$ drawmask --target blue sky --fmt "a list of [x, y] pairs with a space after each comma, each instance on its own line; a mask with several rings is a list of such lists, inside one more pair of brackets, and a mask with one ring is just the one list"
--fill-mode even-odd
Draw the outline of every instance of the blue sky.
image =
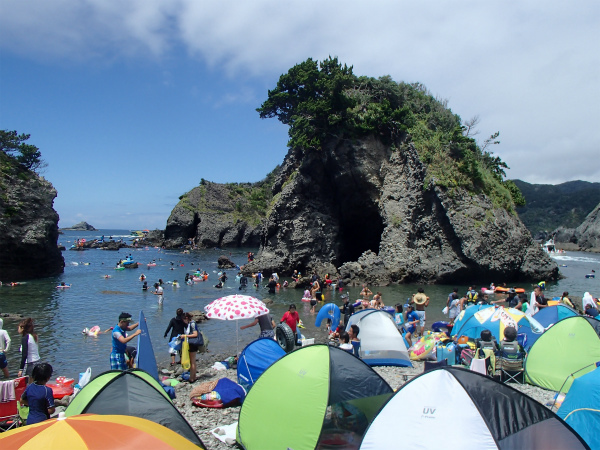
[[575, 179], [600, 181], [600, 133], [600, 4], [595, 0], [550, 5], [546, 2], [464, 1], [409, 2], [397, 1], [300, 1], [204, 2], [192, 0], [79, 0], [0, 0], [0, 128], [31, 134], [30, 143], [38, 146], [49, 166], [43, 174], [59, 191], [54, 205], [61, 218], [59, 225], [63, 228], [84, 220], [98, 228], [164, 228], [169, 214], [181, 195], [197, 185], [201, 178], [217, 182], [258, 181], [282, 161], [286, 153], [287, 129], [275, 119], [261, 120], [256, 111], [281, 74], [308, 57], [321, 60], [331, 55], [354, 67], [355, 74], [373, 76], [391, 75], [395, 81], [421, 82], [465, 120], [479, 114], [480, 141], [499, 129], [501, 144], [492, 149], [512, 168], [507, 175], [534, 183], [558, 183]]

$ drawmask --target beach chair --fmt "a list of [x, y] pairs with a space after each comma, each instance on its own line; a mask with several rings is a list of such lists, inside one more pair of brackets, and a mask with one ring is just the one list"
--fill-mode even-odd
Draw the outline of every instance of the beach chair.
[[11, 387], [8, 383], [12, 383], [14, 387], [14, 399], [0, 403], [0, 433], [20, 426], [22, 422], [19, 413], [18, 402], [20, 399], [27, 386], [28, 377], [22, 377], [11, 380], [0, 382], [0, 392], [7, 392]]
[[515, 382], [519, 384], [524, 384], [523, 374], [524, 372], [524, 359], [525, 355], [518, 342], [515, 341], [509, 342], [504, 341], [501, 343], [499, 355], [496, 362], [497, 369], [500, 369], [500, 381], [506, 383], [511, 382]]

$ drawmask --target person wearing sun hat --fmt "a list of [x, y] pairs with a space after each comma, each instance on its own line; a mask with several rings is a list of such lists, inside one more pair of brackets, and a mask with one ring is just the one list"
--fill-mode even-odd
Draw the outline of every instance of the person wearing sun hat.
[[128, 336], [126, 331], [131, 331], [138, 327], [139, 323], [131, 324], [132, 319], [130, 313], [122, 312], [119, 316], [118, 320], [119, 320], [118, 324], [114, 327], [112, 335], [112, 351], [110, 355], [110, 362], [111, 370], [125, 370], [128, 368], [126, 359], [127, 343], [140, 334], [142, 330], [138, 330]]

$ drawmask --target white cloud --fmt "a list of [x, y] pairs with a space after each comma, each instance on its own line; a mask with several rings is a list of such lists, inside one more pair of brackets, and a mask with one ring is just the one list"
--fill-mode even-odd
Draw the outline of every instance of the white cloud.
[[[510, 176], [534, 180], [529, 168], [542, 162], [536, 179], [541, 182], [558, 182], [575, 178], [600, 179], [600, 165], [594, 163], [600, 151], [600, 139], [596, 131], [600, 116], [600, 3], [595, 0], [569, 2], [441, 1], [437, 2], [345, 1], [337, 0], [325, 2], [258, 0], [250, 2], [179, 0], [136, 0], [125, 2], [113, 0], [33, 0], [4, 2], [0, 23], [0, 44], [4, 50], [32, 58], [57, 58], [104, 63], [130, 57], [158, 59], [181, 47], [189, 54], [244, 85], [252, 78], [274, 80], [291, 66], [310, 57], [321, 59], [331, 55], [353, 66], [358, 75], [378, 76], [388, 74], [398, 81], [421, 81], [436, 95], [448, 99], [453, 111], [465, 119], [480, 113], [482, 138], [500, 129], [502, 144], [495, 150], [512, 168]], [[216, 100], [217, 105], [252, 98], [252, 93], [242, 89]]]

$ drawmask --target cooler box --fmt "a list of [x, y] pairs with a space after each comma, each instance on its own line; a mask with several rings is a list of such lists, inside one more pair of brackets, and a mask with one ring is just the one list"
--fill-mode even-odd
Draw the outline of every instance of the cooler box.
[[438, 362], [443, 360], [447, 360], [449, 365], [456, 365], [456, 347], [454, 344], [450, 344], [446, 346], [438, 346], [436, 350], [436, 358]]

